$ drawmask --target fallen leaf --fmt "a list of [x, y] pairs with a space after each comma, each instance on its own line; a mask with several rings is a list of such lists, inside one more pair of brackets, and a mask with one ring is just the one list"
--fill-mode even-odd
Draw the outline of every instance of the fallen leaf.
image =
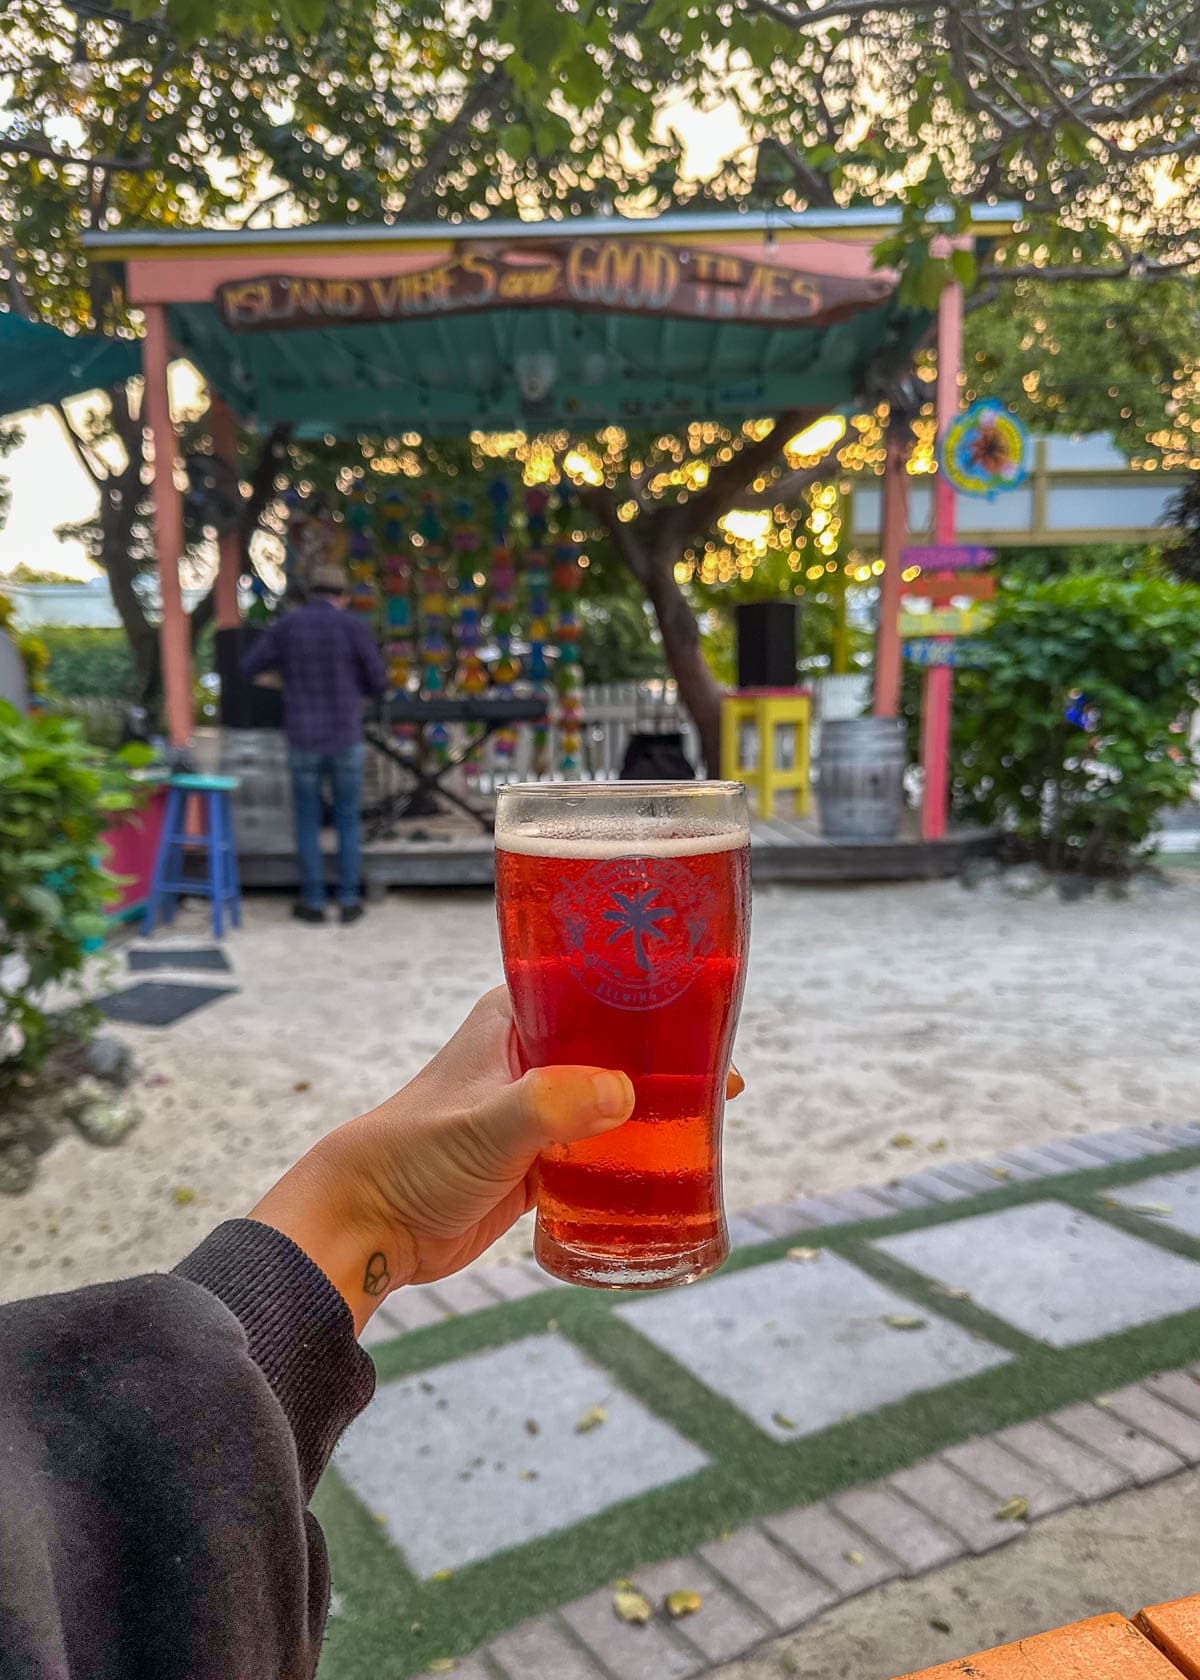
[[816, 1248], [798, 1246], [788, 1250], [786, 1254], [787, 1259], [803, 1263], [811, 1262], [820, 1258], [822, 1250]]
[[307, 1080], [299, 1080], [294, 1083], [293, 1087], [293, 1091], [297, 1093], [304, 1093], [311, 1089], [311, 1082]]
[[865, 1560], [864, 1556], [861, 1552], [854, 1550], [850, 1550], [843, 1554], [845, 1560], [853, 1566], [858, 1567], [862, 1566]]
[[952, 1630], [950, 1624], [942, 1618], [935, 1617], [930, 1619], [929, 1623], [930, 1627], [939, 1632], [945, 1634], [949, 1634]]
[[593, 1405], [584, 1412], [575, 1425], [575, 1433], [584, 1433], [592, 1430], [607, 1422], [607, 1411], [602, 1405]]
[[1099, 1407], [1107, 1409], [1112, 1407], [1112, 1401], [1110, 1397], [1105, 1395], [1096, 1396], [1093, 1403]]
[[526, 1468], [522, 1468], [517, 1471], [518, 1479], [525, 1481], [530, 1481], [538, 1479], [538, 1472]]
[[772, 1413], [772, 1420], [780, 1429], [793, 1430], [797, 1427], [795, 1420], [779, 1411]]
[[557, 1332], [559, 1328], [559, 1323], [556, 1318], [552, 1318], [547, 1321], [546, 1329], [551, 1332]]
[[915, 1331], [927, 1327], [927, 1320], [920, 1316], [899, 1314], [888, 1314], [885, 1319], [887, 1326], [894, 1329], [904, 1331]]
[[1164, 1218], [1170, 1217], [1172, 1213], [1171, 1205], [1159, 1202], [1150, 1201], [1148, 1202], [1130, 1203], [1124, 1204], [1130, 1212]]
[[929, 1148], [930, 1152], [944, 1152], [948, 1146], [947, 1139], [943, 1138], [930, 1143]]
[[433, 1658], [427, 1665], [429, 1673], [447, 1673], [453, 1671], [456, 1666], [455, 1658]]
[[668, 1594], [663, 1603], [670, 1616], [677, 1619], [695, 1613], [702, 1608], [703, 1600], [699, 1593], [685, 1589], [679, 1589]]
[[850, 1423], [854, 1421], [857, 1415], [853, 1410], [847, 1410], [842, 1413], [840, 1421], [843, 1423]]
[[453, 1575], [453, 1571], [447, 1568], [443, 1568], [433, 1572], [428, 1579], [432, 1582], [443, 1582], [451, 1579]]
[[914, 1143], [913, 1137], [909, 1134], [905, 1132], [898, 1132], [889, 1141], [891, 1147], [900, 1149], [913, 1147]]
[[955, 1300], [971, 1300], [970, 1290], [936, 1282], [930, 1285], [931, 1291], [936, 1294], [945, 1298]]
[[540, 1432], [540, 1426], [536, 1420], [532, 1418], [526, 1418], [524, 1425], [526, 1433], [531, 1436], [537, 1436]]
[[196, 1201], [196, 1193], [194, 1189], [185, 1186], [175, 1187], [172, 1193], [172, 1199], [177, 1206], [188, 1206]]
[[991, 1166], [986, 1169], [992, 1177], [999, 1180], [1006, 1180], [1010, 1178], [1011, 1174], [1009, 1169], [999, 1166]]
[[627, 1587], [618, 1590], [614, 1595], [613, 1606], [616, 1614], [624, 1622], [636, 1625], [643, 1625], [649, 1622], [653, 1612], [649, 1601], [642, 1593], [631, 1587]]
[[994, 1520], [1015, 1522], [1027, 1520], [1029, 1513], [1029, 1500], [1023, 1496], [1013, 1496], [1004, 1502], [994, 1513]]
[[792, 1651], [785, 1650], [780, 1657], [780, 1667], [785, 1674], [792, 1675], [799, 1672], [799, 1660]]

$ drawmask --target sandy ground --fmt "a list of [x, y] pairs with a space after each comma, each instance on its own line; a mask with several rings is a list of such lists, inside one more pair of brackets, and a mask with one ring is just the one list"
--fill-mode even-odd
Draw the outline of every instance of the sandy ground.
[[[1048, 894], [1027, 901], [947, 883], [841, 888], [766, 887], [756, 895], [751, 967], [736, 1055], [749, 1086], [727, 1121], [726, 1188], [730, 1208], [876, 1181], [936, 1159], [962, 1158], [1064, 1134], [1134, 1123], [1195, 1119], [1200, 1111], [1200, 877], [1180, 874], [1174, 890], [1066, 905]], [[491, 895], [461, 891], [394, 894], [355, 928], [298, 926], [284, 898], [262, 895], [249, 902], [246, 927], [226, 942], [240, 991], [168, 1030], [121, 1029], [138, 1054], [144, 1124], [120, 1148], [105, 1152], [69, 1138], [43, 1160], [38, 1181], [26, 1196], [0, 1199], [0, 1299], [171, 1265], [219, 1219], [242, 1212], [315, 1137], [402, 1084], [438, 1047], [500, 971]], [[186, 911], [165, 944], [206, 941], [200, 909]], [[494, 1253], [528, 1253], [528, 1230], [516, 1230]], [[900, 1132], [916, 1141], [902, 1150], [888, 1142]]]
[[[1195, 1559], [1200, 1545], [1200, 1474], [1191, 1471], [1148, 1490], [1133, 1492], [1038, 1523], [1024, 1539], [981, 1557], [961, 1561], [916, 1581], [892, 1582], [819, 1617], [799, 1634], [780, 1639], [750, 1658], [712, 1671], [707, 1680], [881, 1680], [1114, 1610], [1130, 1616], [1142, 1607], [1189, 1595], [1196, 1587]], [[949, 1633], [932, 1625], [935, 1620], [949, 1625]]]

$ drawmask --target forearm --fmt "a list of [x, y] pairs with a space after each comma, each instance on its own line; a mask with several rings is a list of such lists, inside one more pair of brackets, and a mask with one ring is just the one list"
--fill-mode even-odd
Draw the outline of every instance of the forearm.
[[359, 1161], [365, 1142], [363, 1131], [368, 1122], [361, 1118], [337, 1129], [301, 1158], [250, 1211], [249, 1217], [284, 1233], [318, 1266], [348, 1304], [358, 1334], [387, 1294], [409, 1281], [417, 1264], [410, 1239], [370, 1213], [371, 1199], [355, 1194], [361, 1179]]

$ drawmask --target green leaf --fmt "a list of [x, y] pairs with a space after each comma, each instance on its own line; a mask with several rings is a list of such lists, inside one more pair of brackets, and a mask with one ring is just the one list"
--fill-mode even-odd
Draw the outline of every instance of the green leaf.
[[977, 261], [973, 252], [965, 249], [956, 249], [951, 253], [950, 264], [955, 278], [965, 290], [970, 290], [974, 284], [977, 272]]
[[19, 897], [21, 902], [42, 921], [48, 924], [55, 924], [61, 920], [63, 907], [60, 897], [46, 886], [37, 884], [26, 884], [20, 890]]

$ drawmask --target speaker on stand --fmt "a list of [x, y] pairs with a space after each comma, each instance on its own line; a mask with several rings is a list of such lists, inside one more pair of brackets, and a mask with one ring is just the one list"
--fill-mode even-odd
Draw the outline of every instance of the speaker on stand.
[[735, 622], [737, 665], [737, 685], [740, 690], [770, 688], [793, 688], [797, 686], [798, 628], [798, 602], [783, 600], [739, 604], [735, 609]]

